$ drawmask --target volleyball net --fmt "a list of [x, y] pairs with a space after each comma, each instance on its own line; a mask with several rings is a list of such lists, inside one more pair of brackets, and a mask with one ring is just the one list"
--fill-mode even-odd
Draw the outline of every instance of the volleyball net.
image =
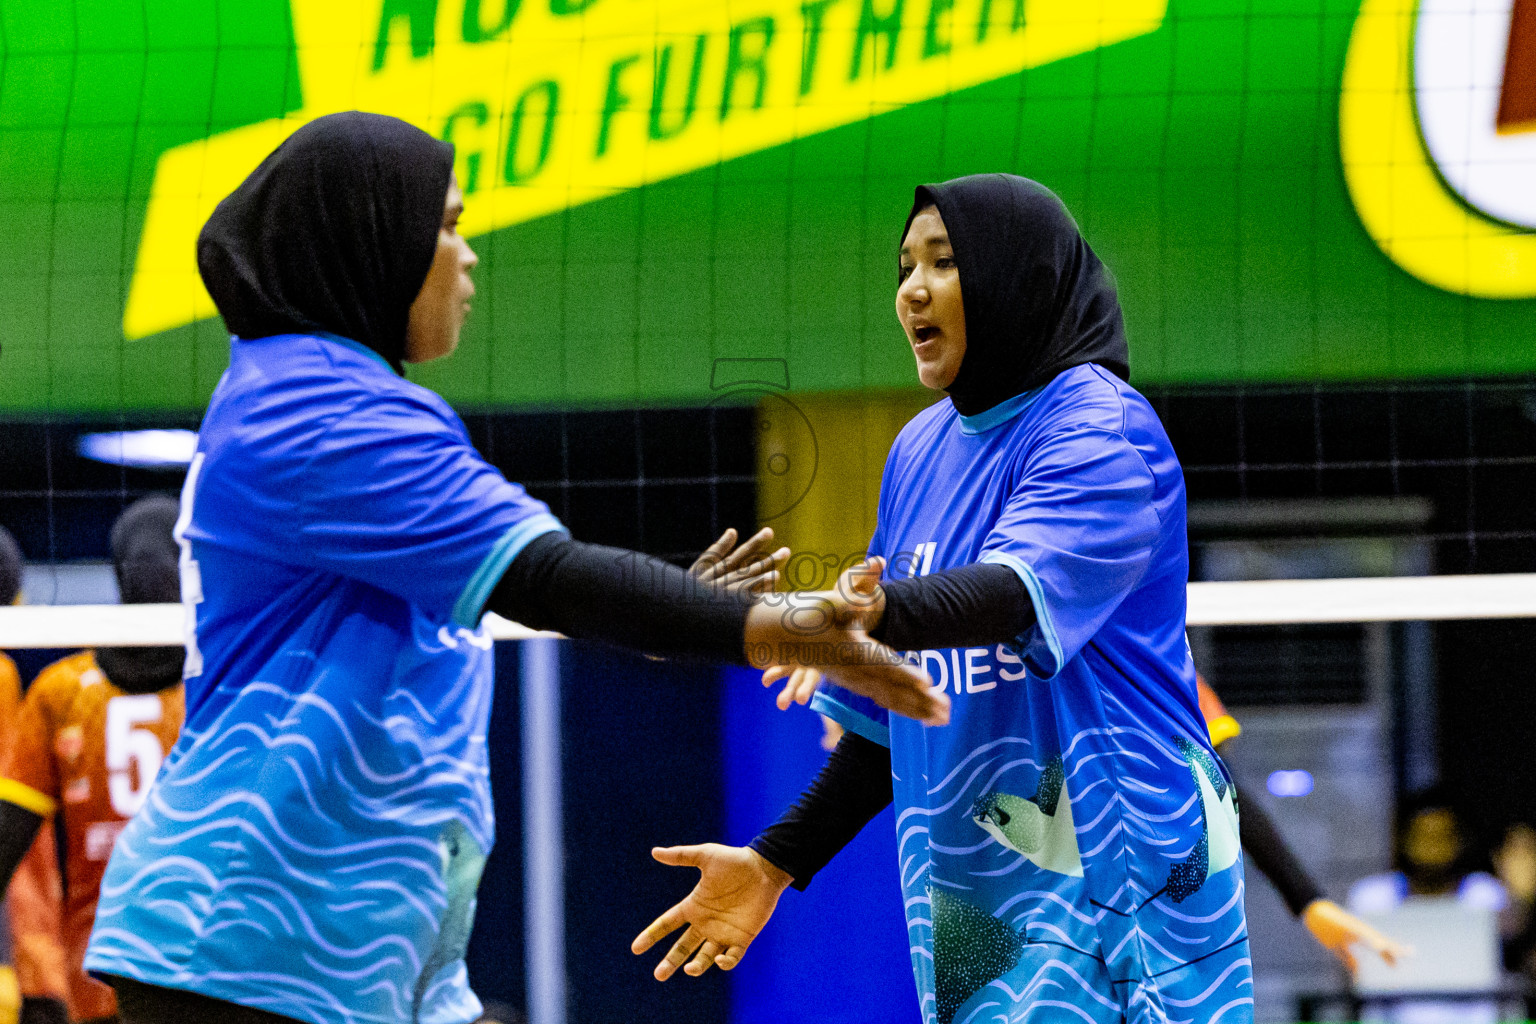
[[[1536, 573], [1449, 576], [1197, 582], [1190, 584], [1187, 624], [1192, 627], [1219, 627], [1515, 619], [1536, 619]], [[91, 604], [0, 607], [0, 650], [178, 645], [183, 641], [185, 617], [181, 604], [136, 605]], [[483, 623], [492, 640], [507, 641], [557, 635], [538, 631], [489, 613]]]

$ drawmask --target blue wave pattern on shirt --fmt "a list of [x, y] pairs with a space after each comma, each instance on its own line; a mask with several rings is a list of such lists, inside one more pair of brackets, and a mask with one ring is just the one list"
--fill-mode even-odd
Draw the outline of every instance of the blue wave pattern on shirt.
[[491, 643], [456, 620], [477, 614], [489, 588], [529, 539], [560, 527], [547, 508], [486, 463], [471, 445], [464, 425], [440, 397], [394, 374], [382, 360], [337, 338], [287, 335], [233, 342], [230, 365], [213, 396], [181, 499], [182, 595], [189, 619], [186, 726], [143, 808], [122, 834], [109, 864], [86, 966], [92, 970], [191, 991], [319, 1024], [461, 1024], [481, 1012], [463, 966], [478, 879], [494, 833], [485, 740], [492, 692]]
[[[480, 862], [492, 846], [493, 822], [485, 738], [491, 693], [488, 683], [489, 640], [482, 635], [438, 628], [413, 644], [421, 659], [381, 687], [366, 656], [354, 670], [333, 660], [296, 691], [269, 680], [315, 668], [313, 653], [293, 646], [200, 730], [183, 734], [141, 813], [121, 836], [103, 890], [88, 966], [94, 969], [195, 990], [305, 1020], [462, 1022], [480, 1011], [463, 975], [462, 948], [438, 950], [443, 933], [468, 926], [448, 911], [471, 915]], [[358, 616], [346, 622], [330, 641], [355, 651], [378, 650], [380, 625]], [[444, 833], [461, 831], [470, 843], [472, 872], [449, 883]], [[440, 667], [433, 689], [411, 668]]]
[[[1068, 742], [1058, 817], [1069, 812], [1084, 874], [1078, 878], [1045, 868], [978, 825], [974, 813], [1000, 792], [1034, 792], [1055, 759], [1028, 737], [1004, 736], [970, 749], [937, 783], [897, 781], [898, 850], [913, 964], [928, 1022], [1013, 1021], [1055, 1006], [1067, 1018], [1115, 1024], [1129, 1018], [1174, 1021], [1237, 1020], [1252, 1007], [1240, 864], [1228, 865], [1180, 903], [1164, 892], [1172, 866], [1187, 860], [1206, 836], [1205, 810], [1199, 795], [1186, 784], [1190, 767], [1176, 746], [1141, 729], [1085, 729]], [[1027, 694], [1023, 700], [1049, 700], [1047, 694]]]

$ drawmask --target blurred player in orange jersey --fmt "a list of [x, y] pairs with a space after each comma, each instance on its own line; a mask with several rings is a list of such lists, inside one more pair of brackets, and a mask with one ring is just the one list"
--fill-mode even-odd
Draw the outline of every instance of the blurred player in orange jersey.
[[[1315, 939], [1333, 954], [1353, 973], [1357, 962], [1352, 947], [1359, 946], [1393, 964], [1407, 950], [1327, 898], [1286, 843], [1258, 800], [1243, 800], [1239, 816], [1241, 847], [1282, 896], [1292, 913], [1298, 917]], [[1228, 744], [1240, 734], [1241, 727], [1204, 679], [1197, 675], [1198, 701], [1213, 745], [1224, 759], [1231, 759]]]
[[[63, 948], [60, 936], [62, 891], [52, 829], [41, 831], [24, 857], [9, 887], [0, 894], [0, 1024], [51, 1024], [67, 1020], [65, 1001], [68, 989]], [[13, 661], [0, 652], [0, 763], [10, 746], [21, 703], [21, 682]], [[22, 567], [21, 553], [10, 533], [0, 526], [0, 604], [9, 605], [19, 602]]]
[[[83, 1022], [115, 1019], [116, 1003], [112, 989], [87, 976], [81, 966], [94, 919], [101, 880], [117, 836], [143, 802], [167, 751], [174, 745], [184, 715], [181, 677], [183, 650], [179, 647], [103, 648], [66, 657], [43, 670], [29, 688], [11, 728], [11, 745], [0, 764], [0, 882], [9, 879], [17, 858], [53, 813], [62, 813], [66, 846], [63, 934], [68, 967], [68, 1002], [72, 1017]], [[135, 503], [120, 517], [112, 532], [112, 551], [123, 603], [176, 602], [179, 598], [176, 545], [172, 533], [178, 510], [174, 499], [158, 495]]]

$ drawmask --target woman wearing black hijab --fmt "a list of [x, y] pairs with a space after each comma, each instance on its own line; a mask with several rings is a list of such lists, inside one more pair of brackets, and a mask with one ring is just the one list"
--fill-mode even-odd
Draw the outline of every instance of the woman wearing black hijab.
[[[142, 809], [122, 833], [108, 867], [86, 967], [115, 985], [126, 1024], [294, 1019], [332, 1022], [471, 1021], [481, 1012], [462, 965], [480, 872], [494, 836], [485, 748], [492, 685], [490, 643], [479, 623], [486, 608], [538, 627], [648, 650], [740, 662], [773, 660], [783, 643], [816, 640], [848, 660], [827, 672], [899, 711], [941, 723], [948, 701], [862, 630], [863, 610], [831, 597], [800, 598], [794, 606], [819, 613], [786, 619], [784, 605], [729, 591], [730, 576], [699, 566], [692, 574], [640, 554], [573, 541], [548, 509], [487, 464], [470, 444], [462, 422], [439, 396], [402, 378], [399, 367], [452, 352], [472, 294], [473, 253], [456, 229], [463, 202], [452, 176], [452, 148], [396, 119], [352, 111], [303, 126], [218, 207], [199, 238], [199, 270], [233, 335], [230, 363], [205, 416], [179, 508], [181, 595], [188, 614], [185, 729]], [[740, 574], [772, 583], [774, 559]]]
[[[638, 953], [683, 924], [690, 925], [655, 973], [735, 967], [788, 885], [801, 886], [894, 797], [904, 903], [921, 1007], [926, 1021], [1228, 1022], [1252, 1020], [1252, 996], [1233, 790], [1202, 723], [1184, 628], [1187, 563], [1183, 481], [1177, 459], [1149, 403], [1126, 384], [1129, 360], [1114, 283], [1057, 197], [1033, 180], [992, 173], [918, 188], [900, 248], [896, 308], [924, 384], [950, 394], [904, 427], [886, 463], [871, 555], [886, 561], [858, 581], [883, 615], [871, 632], [925, 667], [954, 700], [953, 723], [942, 731], [900, 721], [835, 686], [816, 691], [813, 705], [847, 730], [820, 776], [787, 814], [744, 849], [712, 845], [656, 851], [659, 860], [701, 868], [699, 886], [635, 940]], [[771, 670], [764, 681], [789, 676], [779, 705], [808, 699], [818, 680], [814, 670]]]

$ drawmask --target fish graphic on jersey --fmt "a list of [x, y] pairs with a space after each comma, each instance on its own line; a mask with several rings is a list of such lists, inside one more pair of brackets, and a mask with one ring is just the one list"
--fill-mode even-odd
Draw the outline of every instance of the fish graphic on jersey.
[[1047, 765], [1041, 776], [1034, 796], [1026, 798], [994, 790], [977, 799], [970, 810], [972, 820], [1003, 846], [1020, 854], [1040, 868], [1070, 876], [1083, 877], [1083, 871], [1062, 758], [1058, 753]]
[[414, 994], [411, 1021], [419, 1021], [425, 995], [438, 973], [465, 957], [473, 925], [477, 892], [486, 858], [478, 843], [460, 821], [450, 820], [444, 827], [439, 846], [447, 903], [441, 919], [437, 940], [418, 977]]
[[1184, 756], [1198, 791], [1202, 822], [1202, 836], [1188, 857], [1171, 867], [1166, 889], [1173, 902], [1180, 903], [1199, 890], [1207, 879], [1229, 868], [1240, 859], [1241, 849], [1234, 787], [1228, 782], [1210, 754], [1187, 739], [1176, 737], [1175, 742]]

